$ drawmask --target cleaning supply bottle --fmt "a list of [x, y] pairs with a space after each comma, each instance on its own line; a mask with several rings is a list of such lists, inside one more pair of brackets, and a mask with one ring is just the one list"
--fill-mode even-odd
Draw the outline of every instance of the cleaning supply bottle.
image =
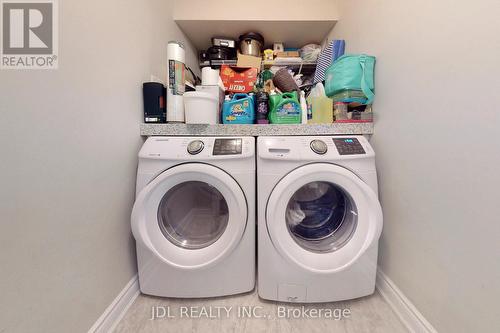
[[301, 123], [303, 124], [307, 124], [308, 120], [308, 111], [307, 104], [304, 91], [301, 91], [300, 94], [301, 115]]
[[265, 92], [261, 91], [256, 94], [255, 104], [257, 125], [258, 124], [268, 124], [269, 122], [268, 117], [269, 105], [268, 100], [269, 102], [268, 94]]
[[309, 123], [316, 124], [327, 124], [333, 122], [333, 100], [327, 97], [308, 97], [307, 101], [308, 105], [311, 109], [312, 113], [312, 119], [309, 120]]
[[313, 124], [332, 123], [333, 121], [333, 100], [326, 96], [324, 87], [321, 82], [315, 85], [307, 98], [308, 113], [310, 114], [308, 122]]
[[237, 93], [233, 95], [232, 99], [224, 101], [222, 115], [222, 120], [223, 124], [253, 124], [255, 121], [255, 117], [254, 100], [253, 96], [243, 93]]
[[301, 124], [301, 106], [299, 102], [297, 91], [293, 91], [295, 92], [291, 92], [280, 94], [271, 95], [269, 98], [269, 105], [270, 109], [269, 114], [269, 120], [271, 124]]

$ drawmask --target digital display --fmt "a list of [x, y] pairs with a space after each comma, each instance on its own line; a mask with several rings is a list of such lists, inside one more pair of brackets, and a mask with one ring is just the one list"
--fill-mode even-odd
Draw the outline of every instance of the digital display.
[[242, 140], [243, 139], [240, 138], [236, 139], [215, 139], [213, 151], [213, 155], [233, 155], [242, 154]]
[[357, 138], [333, 138], [334, 143], [340, 155], [347, 155], [366, 154], [366, 153], [363, 147]]

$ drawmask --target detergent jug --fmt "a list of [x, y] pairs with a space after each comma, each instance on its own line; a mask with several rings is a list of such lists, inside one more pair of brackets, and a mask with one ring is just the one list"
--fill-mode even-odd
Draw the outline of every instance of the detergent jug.
[[255, 116], [254, 101], [253, 96], [243, 93], [237, 93], [233, 95], [232, 100], [224, 101], [223, 105], [222, 120], [223, 124], [253, 124], [255, 121]]
[[297, 91], [280, 94], [276, 94], [269, 97], [270, 110], [269, 115], [269, 120], [271, 124], [301, 124], [301, 106], [299, 101]]

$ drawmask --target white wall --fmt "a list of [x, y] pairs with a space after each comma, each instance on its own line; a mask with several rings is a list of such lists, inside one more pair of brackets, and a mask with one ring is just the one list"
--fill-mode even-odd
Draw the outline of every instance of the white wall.
[[203, 0], [175, 0], [174, 18], [181, 20], [275, 20], [328, 20], [338, 18], [337, 0], [275, 0], [271, 1], [261, 0], [248, 1], [218, 0], [207, 1]]
[[338, 18], [337, 0], [275, 0], [271, 1], [261, 0], [246, 1], [218, 0], [209, 1], [199, 0], [175, 0], [174, 18], [182, 30], [189, 36], [192, 43], [200, 50], [205, 50], [211, 46], [210, 40], [214, 36], [221, 36], [238, 39], [241, 34], [251, 31], [263, 34], [266, 47], [272, 47], [273, 42], [282, 42], [287, 47], [301, 47], [308, 43], [317, 43], [324, 39], [335, 23]]
[[[129, 219], [135, 188], [136, 155], [142, 141], [139, 135], [139, 124], [142, 118], [142, 101], [141, 82], [149, 80], [150, 74], [166, 77], [166, 44], [171, 38], [185, 40], [171, 19], [171, 2], [160, 0], [137, 1], [127, 0], [89, 1], [60, 1], [60, 69], [53, 71], [0, 71], [0, 128], [1, 132], [0, 213], [0, 332], [84, 332], [91, 326], [136, 272], [134, 243], [130, 232]], [[188, 48], [188, 66], [196, 67], [196, 54]]]
[[378, 56], [376, 72], [376, 126], [372, 142], [378, 154], [377, 161], [385, 223], [380, 250], [380, 266], [439, 332], [497, 332], [500, 325], [498, 302], [500, 298], [500, 210], [498, 190], [500, 183], [500, 140], [498, 136], [500, 125], [500, 87], [498, 62], [500, 53], [499, 25], [500, 2], [495, 0], [453, 1], [342, 0], [340, 4], [340, 20], [330, 36], [347, 39], [348, 52], [364, 52]]

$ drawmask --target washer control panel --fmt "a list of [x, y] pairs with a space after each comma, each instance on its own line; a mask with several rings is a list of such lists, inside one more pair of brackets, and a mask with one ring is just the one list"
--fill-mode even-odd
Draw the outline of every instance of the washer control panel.
[[339, 155], [349, 155], [366, 154], [366, 153], [363, 147], [357, 138], [333, 138], [333, 141], [338, 151]]
[[310, 146], [311, 150], [317, 154], [322, 155], [326, 153], [327, 153], [328, 149], [327, 145], [324, 141], [317, 139], [310, 141]]
[[213, 155], [238, 155], [242, 154], [242, 139], [240, 138], [229, 138], [227, 139], [215, 139], [214, 144], [213, 151]]
[[194, 140], [188, 143], [187, 150], [189, 154], [194, 155], [199, 154], [204, 148], [204, 142], [200, 140]]

